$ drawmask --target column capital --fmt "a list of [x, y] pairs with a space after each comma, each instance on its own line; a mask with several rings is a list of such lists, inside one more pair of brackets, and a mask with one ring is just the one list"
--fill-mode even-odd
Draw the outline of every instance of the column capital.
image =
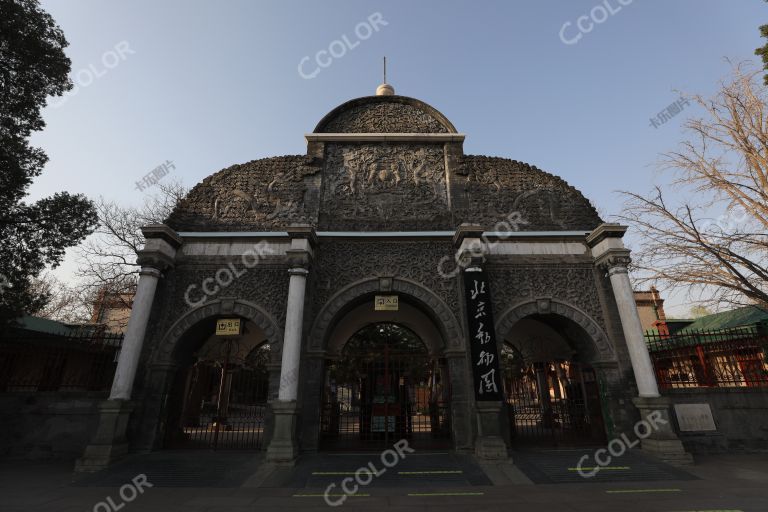
[[[286, 256], [289, 266], [292, 270], [299, 269], [308, 270], [314, 254], [314, 249], [317, 242], [317, 237], [313, 227], [305, 224], [293, 224], [287, 229], [291, 242], [290, 249], [286, 250]], [[301, 274], [301, 271], [294, 274]]]
[[139, 276], [147, 276], [154, 277], [158, 279], [162, 278], [162, 273], [160, 269], [158, 269], [156, 265], [145, 265], [141, 267], [139, 272]]
[[482, 226], [475, 224], [464, 223], [459, 226], [454, 235], [453, 242], [457, 252], [456, 260], [462, 268], [480, 268], [485, 261], [485, 257], [487, 253], [487, 247], [486, 240], [482, 237], [483, 233]]
[[153, 250], [144, 248], [137, 251], [137, 262], [141, 267], [140, 274], [153, 275], [150, 271], [153, 270], [161, 274], [164, 271], [172, 267], [175, 260], [175, 250], [172, 256], [162, 251]]
[[142, 234], [144, 235], [145, 239], [161, 239], [167, 242], [172, 248], [177, 249], [182, 245], [183, 241], [173, 229], [164, 224], [155, 224], [141, 227]]
[[307, 273], [312, 260], [312, 254], [310, 251], [303, 249], [288, 249], [286, 252], [286, 256], [289, 266], [289, 273], [294, 274], [305, 274]]
[[137, 251], [137, 263], [143, 267], [142, 270], [146, 267], [155, 269], [161, 272], [173, 266], [178, 248], [183, 244], [182, 240], [175, 231], [165, 224], [159, 224], [141, 227], [141, 231], [145, 238], [145, 244], [143, 248]]
[[598, 267], [608, 272], [609, 275], [618, 274], [628, 274], [628, 266], [631, 262], [630, 251], [629, 249], [609, 248], [597, 259], [596, 263]]
[[459, 248], [462, 246], [463, 242], [466, 238], [475, 239], [479, 239], [482, 235], [484, 231], [482, 227], [479, 224], [463, 223], [456, 229], [453, 239], [454, 247]]
[[286, 231], [291, 239], [306, 239], [312, 248], [317, 245], [317, 237], [315, 229], [311, 225], [305, 224], [291, 224]]

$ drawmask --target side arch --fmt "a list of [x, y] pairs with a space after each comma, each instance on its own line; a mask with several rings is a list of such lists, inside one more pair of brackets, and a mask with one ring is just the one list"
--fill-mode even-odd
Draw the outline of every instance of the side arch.
[[[270, 346], [269, 381], [268, 396], [277, 397], [283, 332], [273, 317], [257, 304], [245, 300], [222, 297], [189, 311], [176, 320], [165, 333], [149, 355], [144, 382], [137, 439], [136, 450], [154, 450], [164, 447], [169, 425], [173, 425], [175, 416], [179, 409], [170, 410], [168, 397], [178, 392], [180, 364], [179, 358], [184, 349], [184, 339], [196, 325], [217, 316], [238, 316], [251, 322], [261, 330]], [[271, 439], [273, 422], [271, 410], [267, 410], [263, 440], [265, 447]]]
[[582, 328], [591, 342], [592, 364], [609, 363], [613, 364], [617, 363], [617, 356], [612, 343], [602, 328], [585, 312], [565, 302], [544, 298], [539, 298], [513, 305], [504, 311], [496, 323], [496, 332], [502, 340], [507, 340], [515, 324], [520, 320], [529, 316], [538, 314], [542, 315], [553, 314], [569, 319]]
[[209, 302], [188, 312], [179, 318], [166, 332], [150, 357], [149, 362], [150, 366], [162, 366], [175, 364], [174, 358], [178, 350], [180, 342], [186, 333], [197, 324], [206, 319], [217, 316], [232, 315], [239, 316], [253, 322], [264, 334], [271, 349], [271, 361], [280, 361], [282, 346], [283, 332], [273, 317], [260, 306], [250, 301], [235, 299], [220, 298]]

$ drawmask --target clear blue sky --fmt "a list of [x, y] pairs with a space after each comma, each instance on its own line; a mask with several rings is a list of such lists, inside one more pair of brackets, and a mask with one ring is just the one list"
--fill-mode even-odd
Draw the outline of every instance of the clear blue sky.
[[[45, 109], [46, 129], [32, 138], [51, 157], [45, 171], [31, 189], [31, 200], [65, 189], [95, 197], [100, 195], [128, 204], [140, 204], [145, 193], [135, 189], [133, 183], [164, 161], [172, 160], [176, 167], [166, 179], [179, 178], [189, 187], [223, 167], [261, 157], [305, 153], [304, 137], [329, 110], [351, 98], [372, 94], [381, 80], [381, 57], [388, 56], [388, 77], [398, 94], [420, 98], [443, 112], [466, 137], [465, 152], [519, 159], [558, 175], [583, 192], [606, 217], [619, 211], [621, 200], [614, 190], [647, 191], [658, 178], [653, 162], [682, 139], [681, 122], [696, 111], [693, 106], [655, 130], [649, 120], [678, 97], [672, 90], [710, 94], [729, 69], [723, 58], [757, 60], [752, 51], [762, 44], [757, 26], [768, 22], [768, 5], [761, 0], [636, 0], [623, 8], [618, 0], [541, 0], [457, 1], [453, 0], [341, 1], [43, 0], [43, 4], [66, 33], [75, 83], [93, 81], [59, 104]], [[564, 45], [559, 35], [563, 23], [572, 22], [564, 34], [569, 40], [580, 33], [575, 21], [605, 1], [616, 12], [573, 45]], [[307, 74], [316, 70], [315, 55], [345, 35], [354, 47], [310, 79], [301, 78], [298, 68], [303, 57], [310, 56], [303, 69]], [[355, 34], [355, 26], [378, 12], [387, 24], [362, 41]], [[123, 41], [130, 51], [115, 66], [115, 55], [104, 56]], [[75, 267], [71, 253], [58, 275], [66, 277]]]

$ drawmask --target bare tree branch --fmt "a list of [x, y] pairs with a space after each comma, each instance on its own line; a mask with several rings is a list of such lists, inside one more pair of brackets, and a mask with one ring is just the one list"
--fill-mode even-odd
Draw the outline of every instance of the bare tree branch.
[[[724, 305], [739, 306], [753, 304], [768, 307], [768, 123], [765, 117], [768, 88], [755, 80], [759, 72], [740, 64], [733, 67], [733, 75], [721, 84], [721, 90], [710, 100], [697, 95], [691, 98], [706, 112], [706, 117], [688, 120], [685, 125], [690, 137], [681, 143], [680, 148], [662, 156], [661, 167], [672, 176], [671, 192], [684, 199], [675, 204], [668, 204], [664, 190], [657, 185], [648, 197], [623, 190], [627, 202], [619, 220], [635, 228], [640, 242], [634, 249], [633, 267], [641, 272], [639, 281], [671, 289], [685, 288], [689, 297], [700, 304], [717, 308]], [[712, 210], [723, 209], [728, 213], [712, 219]]]
[[139, 269], [136, 263], [136, 251], [144, 245], [145, 241], [140, 229], [143, 226], [165, 222], [177, 203], [189, 192], [180, 182], [172, 182], [167, 184], [156, 184], [157, 192], [145, 198], [143, 205], [139, 207], [125, 207], [101, 197], [95, 202], [99, 217], [99, 226], [94, 234], [78, 248], [79, 254], [79, 267], [76, 275], [82, 280], [84, 287], [94, 293], [106, 291], [117, 297], [130, 297], [136, 285]]

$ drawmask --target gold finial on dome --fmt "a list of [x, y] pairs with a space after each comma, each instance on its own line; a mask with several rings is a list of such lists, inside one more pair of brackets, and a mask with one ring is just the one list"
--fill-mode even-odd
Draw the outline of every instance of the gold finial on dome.
[[386, 56], [383, 59], [384, 82], [376, 88], [376, 95], [378, 96], [395, 95], [395, 90], [391, 85], [387, 83], [386, 74]]
[[394, 89], [390, 84], [384, 83], [380, 85], [379, 85], [376, 90], [376, 95], [379, 96], [394, 95], [395, 93]]

